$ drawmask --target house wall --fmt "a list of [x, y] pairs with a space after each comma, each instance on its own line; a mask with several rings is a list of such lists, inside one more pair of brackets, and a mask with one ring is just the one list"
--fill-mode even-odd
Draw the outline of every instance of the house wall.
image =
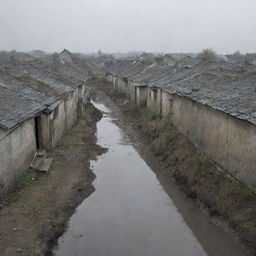
[[197, 146], [199, 150], [207, 155], [215, 161], [219, 165], [226, 170], [233, 176], [237, 178], [252, 188], [256, 188], [256, 127], [244, 121], [235, 118], [227, 114], [210, 107], [176, 95], [173, 95], [173, 102], [170, 113], [171, 121], [178, 130], [186, 136]]
[[0, 164], [0, 195], [5, 194], [10, 186], [15, 180], [19, 176], [21, 175], [23, 171], [28, 169], [31, 162], [34, 156], [36, 150], [35, 127], [35, 119], [29, 119], [21, 125], [11, 132], [7, 132], [1, 129], [0, 130]]
[[[184, 134], [202, 152], [208, 156], [220, 166], [227, 171], [233, 176], [237, 178], [252, 188], [256, 189], [256, 127], [251, 124], [233, 117], [225, 113], [181, 96], [171, 94], [159, 88], [148, 87], [143, 93], [140, 87], [137, 87], [130, 81], [130, 99], [137, 102], [145, 96], [141, 96], [146, 92], [147, 107], [152, 111], [171, 121], [178, 131]], [[119, 89], [124, 87], [123, 80], [119, 81]]]
[[119, 77], [118, 79], [117, 86], [117, 90], [120, 92], [126, 93], [128, 96], [129, 92], [129, 91], [127, 83], [124, 81], [123, 80], [123, 79]]
[[[37, 149], [36, 145], [35, 126], [35, 119], [33, 118], [26, 121], [14, 130], [5, 130], [0, 128], [0, 196], [5, 194], [10, 186], [21, 173], [28, 169]], [[89, 89], [84, 85], [78, 88], [63, 101], [49, 114], [41, 113], [41, 124], [40, 124], [42, 139], [42, 147], [46, 149], [54, 148], [61, 139], [66, 131], [70, 129], [77, 121], [78, 115], [78, 106], [81, 101], [83, 106], [85, 102], [88, 102], [89, 95]]]
[[143, 86], [137, 86], [136, 88], [135, 86], [136, 92], [135, 94], [136, 98], [136, 104], [139, 105], [146, 105], [147, 101], [147, 96], [148, 90], [147, 92], [147, 87]]
[[82, 117], [83, 116], [86, 105], [87, 104], [90, 102], [90, 92], [89, 88], [85, 86], [85, 84], [78, 86], [78, 117]]
[[153, 112], [159, 115], [161, 115], [162, 109], [162, 90], [158, 88], [148, 87], [147, 92], [147, 107]]
[[69, 94], [67, 98], [65, 100], [65, 105], [66, 123], [66, 130], [70, 130], [75, 123], [77, 122], [78, 114], [78, 88], [76, 88], [73, 92]]
[[41, 119], [42, 139], [42, 145], [44, 149], [50, 149], [55, 147], [61, 139], [63, 136], [66, 130], [66, 119], [65, 106], [65, 102], [63, 101], [49, 114], [41, 114]]
[[78, 117], [83, 115], [84, 110], [85, 106], [89, 101], [89, 89], [85, 85], [81, 85], [72, 93], [69, 96], [66, 100], [61, 102], [50, 114], [46, 114], [42, 113], [41, 116], [42, 143], [43, 148], [48, 149], [54, 148], [58, 143], [61, 139], [66, 131], [70, 130], [73, 125], [77, 122]]
[[227, 169], [231, 171], [231, 173], [239, 179], [243, 181], [251, 187], [256, 188], [256, 129], [255, 125], [250, 124], [246, 122], [235, 118], [228, 115], [227, 129], [228, 133], [227, 142], [228, 153], [227, 158]]
[[167, 92], [163, 91], [162, 92], [162, 117], [169, 120], [171, 119], [171, 111], [173, 103], [173, 99], [172, 95]]
[[51, 131], [52, 135], [51, 137], [52, 143], [51, 143], [53, 148], [55, 147], [62, 138], [66, 130], [66, 115], [65, 106], [65, 102], [63, 101], [51, 114], [50, 116], [51, 120]]
[[50, 114], [41, 114], [41, 124], [42, 128], [43, 148], [49, 149], [55, 147], [62, 138], [65, 132], [70, 130], [75, 123], [77, 122], [78, 116], [81, 116], [84, 110], [84, 101], [88, 100], [83, 96], [87, 94], [86, 89], [84, 85], [82, 85], [68, 95], [66, 99], [59, 104]]
[[129, 88], [130, 90], [129, 97], [131, 101], [136, 102], [136, 88], [135, 84], [131, 81], [129, 81]]
[[51, 114], [41, 114], [41, 123], [42, 141], [42, 147], [45, 149], [49, 149], [53, 147], [52, 142], [52, 127], [51, 118]]
[[128, 80], [126, 84], [126, 88], [125, 92], [127, 95], [128, 99], [132, 100], [132, 97], [134, 97], [134, 90], [135, 90], [133, 81], [129, 80]]

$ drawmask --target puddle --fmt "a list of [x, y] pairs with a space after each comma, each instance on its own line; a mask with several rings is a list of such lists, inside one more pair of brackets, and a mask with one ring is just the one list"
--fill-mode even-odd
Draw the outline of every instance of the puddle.
[[98, 144], [109, 149], [105, 154], [101, 156], [95, 161], [91, 161], [91, 166], [97, 177], [93, 184], [95, 188], [95, 192], [80, 205], [70, 220], [68, 229], [58, 241], [58, 246], [53, 252], [55, 256], [135, 256], [202, 256], [207, 255], [202, 247], [178, 211], [174, 203], [166, 193], [160, 184], [154, 173], [140, 156], [120, 127], [116, 123], [111, 116], [111, 110], [103, 104], [95, 101], [94, 105], [99, 109], [104, 112], [104, 116], [97, 124], [97, 132]]

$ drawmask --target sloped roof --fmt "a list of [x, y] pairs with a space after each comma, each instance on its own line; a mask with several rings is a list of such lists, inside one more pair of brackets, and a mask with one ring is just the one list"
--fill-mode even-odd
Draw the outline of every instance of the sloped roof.
[[50, 72], [46, 72], [39, 66], [34, 64], [30, 64], [25, 66], [27, 72], [35, 79], [39, 81], [53, 89], [61, 96], [63, 94], [69, 93], [69, 92], [73, 91], [72, 84], [71, 82], [68, 84], [62, 81], [61, 80], [60, 78], [55, 75], [48, 73]]
[[6, 129], [10, 129], [18, 125], [26, 120], [35, 116], [42, 111], [49, 105], [52, 103], [50, 99], [47, 102], [47, 99], [43, 100], [39, 97], [34, 95], [29, 96], [29, 92], [25, 92], [11, 89], [4, 85], [5, 84], [0, 84], [0, 127]]
[[237, 118], [256, 124], [256, 73], [251, 73], [245, 72], [240, 74], [231, 70], [214, 70], [209, 68], [200, 72], [196, 72], [182, 79], [163, 84], [160, 87], [171, 93], [186, 97], [195, 101], [226, 113]]
[[155, 63], [147, 67], [140, 72], [129, 78], [138, 85], [145, 85], [149, 83], [154, 81], [158, 81], [163, 75], [163, 74], [167, 74], [166, 73], [174, 70], [174, 67], [162, 66]]
[[124, 71], [120, 74], [122, 77], [129, 78], [141, 72], [141, 71], [153, 63], [144, 62], [142, 61], [138, 61], [134, 63], [133, 63], [128, 69]]
[[132, 64], [135, 61], [127, 60], [115, 60], [117, 61], [110, 60], [112, 61], [107, 61], [104, 65], [104, 70], [108, 73], [110, 73], [114, 75], [117, 75], [123, 72], [129, 68]]

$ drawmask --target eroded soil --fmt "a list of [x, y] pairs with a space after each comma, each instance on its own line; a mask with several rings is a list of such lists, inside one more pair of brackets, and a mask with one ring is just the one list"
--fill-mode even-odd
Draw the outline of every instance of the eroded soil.
[[42, 255], [48, 255], [57, 238], [63, 233], [66, 227], [66, 223], [76, 207], [88, 196], [95, 190], [92, 184], [95, 176], [90, 169], [90, 165], [89, 161], [106, 150], [96, 144], [96, 123], [101, 117], [101, 113], [95, 109], [91, 104], [86, 109], [84, 116], [72, 130], [66, 134], [58, 147], [54, 151], [48, 152], [48, 156], [53, 157], [54, 161], [48, 174], [35, 174], [30, 171], [26, 173], [16, 185], [13, 190], [6, 199], [2, 201], [2, 208], [0, 211], [0, 256], [27, 255], [39, 256]]

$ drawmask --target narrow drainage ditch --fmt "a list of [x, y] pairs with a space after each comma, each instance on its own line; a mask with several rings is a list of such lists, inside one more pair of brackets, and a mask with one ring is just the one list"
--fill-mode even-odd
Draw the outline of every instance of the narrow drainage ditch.
[[[206, 253], [207, 249], [202, 246], [188, 225], [172, 200], [163, 188], [155, 174], [142, 158], [124, 130], [116, 121], [114, 111], [110, 104], [106, 104], [100, 96], [97, 100], [93, 101], [94, 106], [103, 112], [103, 117], [97, 124], [97, 143], [102, 146], [108, 148], [107, 152], [91, 163], [91, 168], [97, 177], [93, 183], [96, 191], [80, 205], [70, 220], [68, 230], [59, 238], [57, 247], [52, 251], [55, 256], [158, 256], [197, 256], [214, 255], [218, 256], [231, 255], [244, 255], [240, 249], [234, 251], [234, 247], [227, 249], [227, 245], [215, 244], [224, 247], [216, 252]], [[209, 238], [214, 236], [209, 229]]]

